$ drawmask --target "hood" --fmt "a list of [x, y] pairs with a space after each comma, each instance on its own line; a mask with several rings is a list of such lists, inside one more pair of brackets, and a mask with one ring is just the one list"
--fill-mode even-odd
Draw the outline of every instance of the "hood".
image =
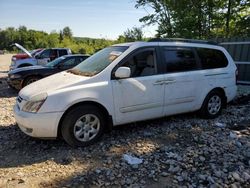
[[21, 59], [25, 59], [30, 57], [25, 53], [20, 53], [22, 54], [17, 54], [12, 56], [12, 60], [14, 58], [16, 58], [16, 60]]
[[20, 49], [30, 57], [32, 57], [31, 53], [29, 51], [19, 44], [18, 43], [14, 43], [13, 45]]
[[9, 72], [9, 74], [15, 74], [22, 71], [27, 71], [28, 70], [32, 71], [33, 70], [44, 69], [48, 68], [47, 69], [50, 67], [38, 66], [26, 66], [28, 67], [23, 67], [15, 69]]
[[47, 92], [48, 93], [51, 91], [57, 90], [59, 89], [68, 87], [85, 80], [89, 79], [91, 77], [85, 77], [77, 75], [71, 74], [73, 73], [61, 72], [42, 79], [35, 82], [25, 87], [19, 92], [19, 96], [26, 100], [30, 100], [33, 97], [39, 94]]

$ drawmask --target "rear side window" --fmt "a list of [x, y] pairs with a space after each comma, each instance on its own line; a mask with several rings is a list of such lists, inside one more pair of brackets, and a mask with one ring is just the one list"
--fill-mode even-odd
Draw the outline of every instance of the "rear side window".
[[197, 70], [198, 68], [196, 61], [195, 56], [192, 49], [188, 48], [164, 48], [164, 59], [167, 69], [166, 73], [181, 72], [188, 71]]
[[197, 48], [197, 52], [200, 59], [201, 64], [202, 68], [203, 69], [207, 69], [222, 68], [227, 66], [228, 65], [228, 61], [223, 52], [219, 50], [214, 49], [202, 48]]
[[67, 50], [62, 49], [60, 50], [59, 51], [59, 56], [67, 55], [67, 53], [68, 55]]

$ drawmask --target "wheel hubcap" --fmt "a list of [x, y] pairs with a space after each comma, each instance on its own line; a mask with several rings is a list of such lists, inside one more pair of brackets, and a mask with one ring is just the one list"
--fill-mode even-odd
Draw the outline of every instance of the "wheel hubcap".
[[215, 95], [211, 97], [208, 103], [208, 111], [211, 115], [215, 115], [216, 114], [220, 111], [221, 107], [221, 98], [219, 96]]
[[88, 114], [84, 115], [77, 120], [74, 126], [74, 135], [76, 139], [82, 142], [84, 142], [92, 140], [98, 133], [100, 129], [100, 121], [98, 117], [92, 114]]

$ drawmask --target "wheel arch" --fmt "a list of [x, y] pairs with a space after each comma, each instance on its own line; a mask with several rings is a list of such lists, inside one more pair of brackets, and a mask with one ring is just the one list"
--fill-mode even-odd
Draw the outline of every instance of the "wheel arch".
[[107, 109], [101, 104], [95, 101], [82, 101], [78, 102], [68, 107], [63, 114], [59, 121], [57, 129], [57, 137], [61, 137], [61, 130], [60, 132], [62, 125], [62, 123], [67, 113], [72, 109], [78, 106], [87, 105], [92, 105], [98, 108], [104, 113], [106, 118], [107, 118], [107, 129], [108, 131], [112, 129], [113, 125], [112, 117], [109, 113]]
[[24, 84], [27, 79], [33, 77], [39, 77], [40, 80], [41, 78], [42, 80], [43, 76], [39, 74], [32, 74], [25, 76], [22, 81], [21, 85], [22, 85], [23, 88], [24, 86]]
[[29, 66], [34, 66], [32, 64], [28, 63], [24, 63], [17, 66], [17, 68], [19, 68]]
[[202, 101], [202, 103], [201, 107], [202, 107], [204, 103], [206, 98], [211, 92], [216, 92], [214, 91], [221, 93], [223, 98], [222, 97], [223, 101], [222, 100], [223, 104], [223, 108], [226, 107], [227, 103], [227, 97], [225, 91], [222, 87], [216, 87], [212, 89], [205, 95], [205, 96]]

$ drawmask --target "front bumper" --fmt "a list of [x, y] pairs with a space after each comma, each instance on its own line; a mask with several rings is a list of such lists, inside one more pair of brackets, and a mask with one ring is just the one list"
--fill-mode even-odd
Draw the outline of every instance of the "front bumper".
[[18, 90], [20, 90], [22, 88], [22, 84], [23, 80], [21, 79], [12, 79], [8, 77], [7, 80], [8, 85]]
[[33, 137], [46, 138], [56, 138], [57, 136], [57, 130], [60, 118], [62, 117], [63, 113], [63, 112], [43, 113], [30, 113], [21, 111], [17, 105], [15, 105], [14, 108], [14, 116], [19, 127], [22, 131], [23, 132], [28, 135]]

